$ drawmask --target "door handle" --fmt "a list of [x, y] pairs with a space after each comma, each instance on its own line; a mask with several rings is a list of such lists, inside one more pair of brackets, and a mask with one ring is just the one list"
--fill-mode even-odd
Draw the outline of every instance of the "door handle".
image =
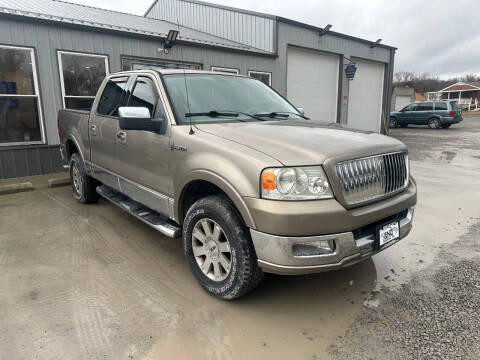
[[122, 141], [126, 140], [127, 134], [125, 132], [121, 131], [119, 132], [118, 132], [116, 136], [117, 136], [118, 139]]
[[90, 125], [90, 132], [93, 134], [91, 135], [96, 135], [96, 125]]

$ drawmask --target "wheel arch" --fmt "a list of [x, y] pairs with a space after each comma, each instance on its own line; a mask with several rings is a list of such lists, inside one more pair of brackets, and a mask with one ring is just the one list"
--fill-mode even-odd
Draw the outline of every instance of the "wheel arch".
[[69, 136], [68, 136], [65, 142], [65, 149], [68, 162], [69, 161], [73, 153], [78, 152], [83, 162], [84, 158], [83, 153], [80, 146], [79, 145], [78, 141], [71, 135]]
[[255, 223], [251, 214], [242, 197], [234, 187], [228, 181], [217, 174], [209, 171], [196, 171], [186, 180], [179, 187], [179, 195], [175, 197], [177, 199], [174, 210], [175, 219], [182, 225], [189, 206], [195, 201], [206, 196], [214, 194], [223, 193], [233, 204], [240, 215], [245, 225], [251, 228], [255, 228]]

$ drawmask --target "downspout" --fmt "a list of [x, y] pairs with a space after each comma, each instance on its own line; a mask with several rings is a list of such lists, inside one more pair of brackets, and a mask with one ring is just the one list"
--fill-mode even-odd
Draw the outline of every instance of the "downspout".
[[386, 91], [386, 99], [384, 108], [382, 112], [382, 124], [381, 133], [389, 135], [389, 125], [391, 102], [392, 92], [391, 92], [393, 81], [394, 61], [395, 53], [395, 49], [390, 49], [390, 60], [388, 66], [388, 73]]

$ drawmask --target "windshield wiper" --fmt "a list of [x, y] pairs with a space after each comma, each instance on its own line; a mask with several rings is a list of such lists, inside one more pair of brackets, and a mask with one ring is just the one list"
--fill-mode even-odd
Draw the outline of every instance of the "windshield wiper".
[[284, 111], [279, 111], [281, 112], [277, 112], [263, 113], [255, 114], [255, 116], [262, 117], [266, 117], [275, 118], [277, 117], [288, 118], [290, 114], [292, 114], [300, 117], [304, 119], [309, 120], [309, 118], [299, 113]]
[[[185, 116], [186, 118], [199, 116], [216, 117], [237, 117], [240, 115], [244, 115], [261, 121], [265, 121], [265, 119], [263, 119], [254, 115], [246, 113], [235, 111], [223, 111], [211, 110], [213, 111], [204, 112], [190, 113], [186, 113]], [[243, 122], [246, 120], [236, 119], [237, 120]]]

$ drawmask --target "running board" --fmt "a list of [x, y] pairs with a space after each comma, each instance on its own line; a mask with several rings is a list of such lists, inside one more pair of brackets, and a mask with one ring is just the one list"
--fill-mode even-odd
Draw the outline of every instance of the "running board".
[[166, 217], [153, 210], [152, 210], [133, 200], [119, 192], [111, 188], [104, 185], [102, 185], [95, 188], [97, 193], [106, 199], [155, 229], [164, 235], [171, 238], [176, 238], [181, 236], [181, 228]]

